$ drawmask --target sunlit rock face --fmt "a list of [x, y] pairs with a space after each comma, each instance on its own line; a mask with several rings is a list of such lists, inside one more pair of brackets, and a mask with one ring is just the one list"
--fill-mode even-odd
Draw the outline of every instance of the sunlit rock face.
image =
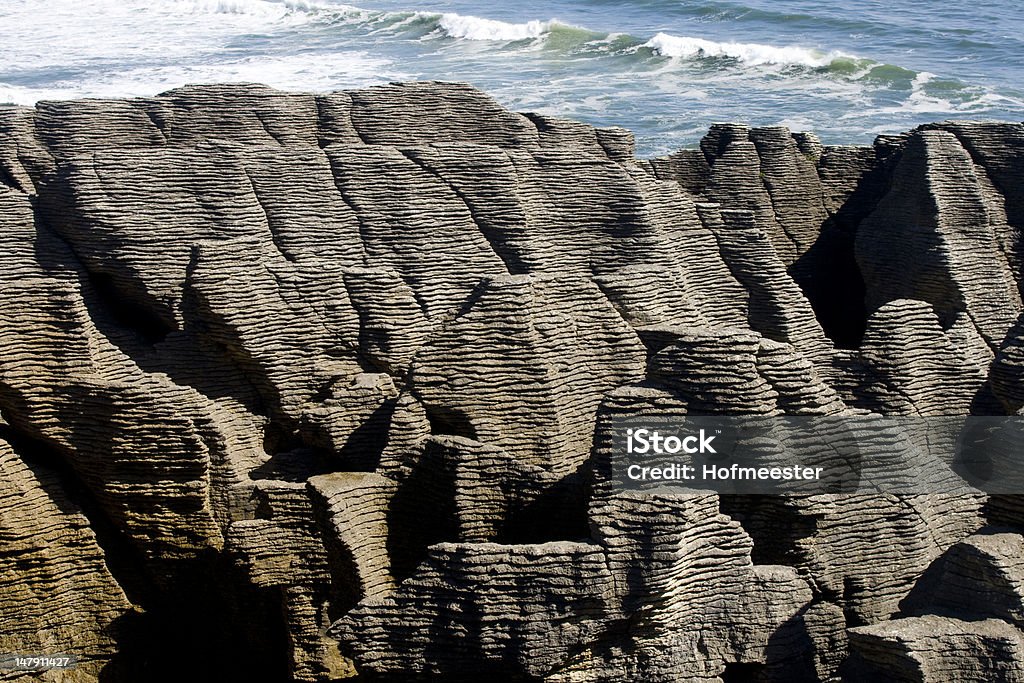
[[879, 139], [873, 147], [831, 147], [780, 127], [714, 126], [698, 149], [639, 162], [627, 131], [505, 111], [482, 93], [460, 84], [410, 83], [322, 95], [284, 93], [253, 85], [194, 86], [139, 100], [49, 102], [0, 110], [0, 652], [74, 653], [81, 660], [72, 680], [412, 680], [615, 681], [1020, 680], [1024, 667], [1021, 604], [1024, 507], [1012, 497], [824, 495], [797, 499], [638, 495], [615, 490], [604, 475], [612, 419], [646, 415], [1014, 415], [1024, 406], [1021, 230], [1024, 226], [1024, 125], [951, 122]]

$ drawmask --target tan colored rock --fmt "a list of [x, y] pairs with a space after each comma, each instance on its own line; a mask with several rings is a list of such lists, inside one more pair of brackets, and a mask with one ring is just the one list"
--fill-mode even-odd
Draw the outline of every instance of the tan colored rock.
[[[0, 430], [17, 448], [0, 447], [2, 625], [13, 646], [72, 649], [89, 657], [75, 675], [139, 679], [162, 643], [151, 621], [165, 618], [176, 647], [229, 655], [211, 676], [320, 682], [348, 675], [568, 681], [817, 681], [865, 670], [884, 680], [1019, 680], [1017, 532], [990, 533], [985, 522], [1021, 525], [1019, 500], [978, 495], [662, 496], [613, 490], [609, 476], [610, 423], [623, 416], [737, 415], [863, 418], [866, 411], [915, 417], [1020, 412], [1021, 221], [1021, 126], [952, 121], [859, 147], [825, 147], [811, 134], [727, 124], [712, 127], [700, 147], [647, 162], [634, 160], [631, 134], [542, 115], [513, 114], [467, 84], [415, 83], [320, 95], [280, 92], [256, 85], [188, 86], [155, 97], [0, 107]], [[132, 609], [127, 593], [154, 616], [128, 637], [109, 627]], [[914, 434], [894, 432], [875, 436], [915, 468]], [[38, 444], [61, 477], [36, 462], [22, 443]], [[40, 594], [57, 606], [60, 625], [33, 600]], [[87, 516], [69, 500], [75, 487], [88, 498]], [[181, 662], [167, 662], [167, 675], [185, 678]]]

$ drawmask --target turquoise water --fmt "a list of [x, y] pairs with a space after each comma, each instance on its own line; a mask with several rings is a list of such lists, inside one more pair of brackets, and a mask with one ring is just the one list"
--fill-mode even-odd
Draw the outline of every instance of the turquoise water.
[[229, 0], [0, 0], [0, 101], [31, 104], [39, 99], [151, 95], [189, 82], [256, 81], [283, 88], [322, 91], [404, 79], [462, 80], [480, 86], [509, 108], [574, 117], [600, 126], [621, 125], [636, 131], [639, 155], [654, 155], [694, 144], [713, 121], [739, 121], [816, 131], [828, 143], [865, 143], [881, 132], [896, 132], [920, 123], [949, 118], [1024, 120], [1024, 9], [1016, 2], [1000, 0], [965, 7], [905, 0], [822, 3], [801, 1], [671, 2], [665, 0], [486, 3], [467, 1], [363, 2], [359, 7], [326, 1]]

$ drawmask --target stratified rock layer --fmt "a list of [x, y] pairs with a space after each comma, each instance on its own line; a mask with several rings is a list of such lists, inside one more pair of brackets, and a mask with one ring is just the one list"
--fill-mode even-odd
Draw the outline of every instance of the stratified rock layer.
[[637, 162], [629, 132], [507, 111], [465, 84], [411, 83], [322, 95], [284, 93], [252, 85], [186, 87], [149, 99], [40, 103], [36, 108], [0, 107], [0, 585], [0, 652], [65, 652], [83, 661], [65, 680], [422, 680], [619, 681], [1020, 680], [1024, 675], [1021, 536], [987, 524], [1024, 525], [1024, 506], [1013, 496], [820, 495], [806, 498], [648, 495], [614, 490], [608, 479], [612, 421], [633, 415], [1015, 415], [1024, 404], [1021, 230], [1024, 226], [1024, 125], [946, 122], [879, 139], [873, 147], [833, 147], [779, 127], [714, 126], [698, 149]]

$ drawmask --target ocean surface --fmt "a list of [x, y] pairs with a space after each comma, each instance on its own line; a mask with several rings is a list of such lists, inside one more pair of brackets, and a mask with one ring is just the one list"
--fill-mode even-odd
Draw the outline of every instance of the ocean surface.
[[572, 117], [601, 126], [620, 125], [636, 131], [639, 156], [662, 154], [697, 142], [711, 123], [726, 121], [784, 125], [817, 132], [827, 144], [868, 143], [879, 133], [901, 131], [923, 122], [952, 118], [1024, 120], [1024, 5], [1017, 0], [959, 3], [912, 0], [814, 2], [805, 0], [614, 1], [609, 0], [488, 2], [422, 0], [362, 2], [358, 7], [327, 0], [0, 0], [0, 102], [30, 104], [45, 98], [148, 96], [188, 83], [235, 81], [260, 82], [285, 89], [325, 91], [407, 79], [459, 80], [475, 84], [512, 109]]

